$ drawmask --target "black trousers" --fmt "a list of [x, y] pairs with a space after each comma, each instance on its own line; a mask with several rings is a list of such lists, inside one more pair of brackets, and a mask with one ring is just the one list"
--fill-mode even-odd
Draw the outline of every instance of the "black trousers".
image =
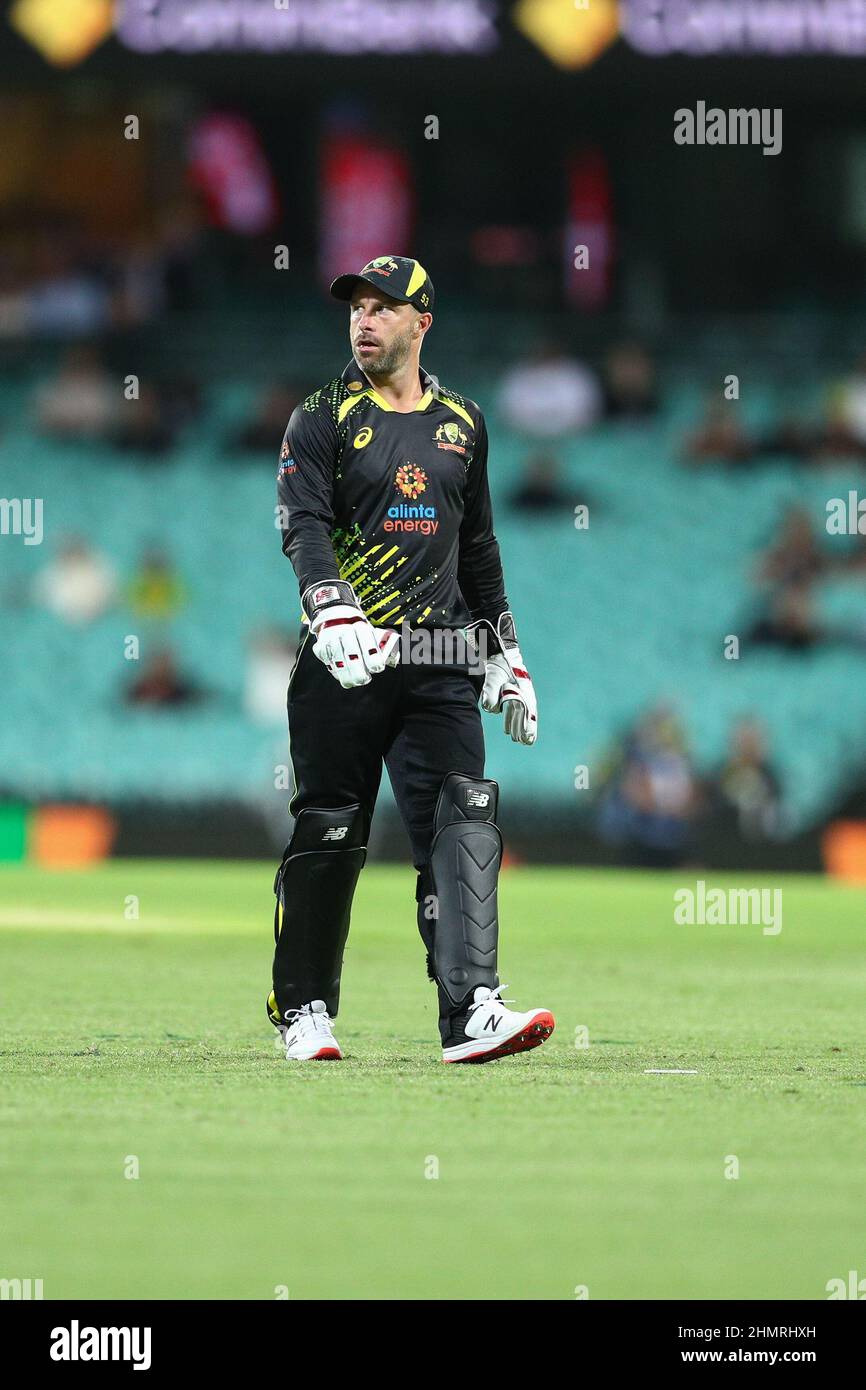
[[[413, 862], [418, 873], [416, 886], [417, 924], [427, 950], [429, 976], [433, 978], [433, 928], [428, 905], [435, 888], [429, 864], [437, 802], [445, 777], [452, 771], [477, 779], [484, 776], [484, 743], [478, 703], [484, 678], [464, 665], [423, 665], [406, 662], [375, 675], [366, 686], [344, 690], [314, 654], [309, 636], [302, 643], [289, 683], [288, 710], [291, 757], [295, 788], [289, 807], [293, 817], [312, 809], [332, 811], [359, 804], [366, 826], [371, 823], [384, 765], [388, 771], [398, 808], [410, 840]], [[321, 996], [336, 1013], [344, 940], [357, 871], [311, 854], [297, 858], [292, 898], [297, 910], [277, 917], [273, 988], [267, 1007], [272, 1022], [277, 1023], [291, 1010]], [[440, 1029], [452, 1005], [440, 987]]]
[[452, 771], [479, 778], [484, 776], [484, 741], [478, 704], [484, 675], [470, 673], [466, 666], [426, 666], [404, 663], [373, 676], [368, 685], [345, 691], [314, 654], [311, 639], [303, 641], [290, 681], [288, 695], [290, 751], [296, 788], [289, 807], [292, 816], [307, 808], [332, 808], [358, 803], [372, 816], [385, 763], [396, 802], [411, 843], [413, 862], [420, 873], [427, 866], [431, 846], [436, 802], [445, 776]]

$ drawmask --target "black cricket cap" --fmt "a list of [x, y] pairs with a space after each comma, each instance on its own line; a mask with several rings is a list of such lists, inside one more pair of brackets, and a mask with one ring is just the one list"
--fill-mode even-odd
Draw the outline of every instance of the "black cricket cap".
[[383, 291], [396, 300], [411, 304], [421, 312], [432, 312], [434, 297], [433, 284], [423, 266], [412, 258], [396, 256], [380, 256], [369, 262], [357, 274], [345, 274], [336, 278], [330, 286], [331, 295], [340, 300], [349, 301], [359, 281], [365, 281], [375, 288]]

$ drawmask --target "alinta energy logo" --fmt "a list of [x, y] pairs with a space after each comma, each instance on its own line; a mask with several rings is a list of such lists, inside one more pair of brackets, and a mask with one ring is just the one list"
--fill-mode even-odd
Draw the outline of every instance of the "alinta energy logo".
[[415, 499], [427, 488], [427, 476], [423, 469], [410, 462], [398, 467], [395, 478], [395, 487], [405, 497]]
[[389, 507], [383, 526], [384, 532], [407, 532], [428, 535], [435, 534], [438, 529], [438, 520], [435, 506], [416, 501], [427, 488], [427, 476], [424, 470], [410, 461], [397, 468], [394, 484], [401, 496], [411, 499], [411, 503], [404, 502]]

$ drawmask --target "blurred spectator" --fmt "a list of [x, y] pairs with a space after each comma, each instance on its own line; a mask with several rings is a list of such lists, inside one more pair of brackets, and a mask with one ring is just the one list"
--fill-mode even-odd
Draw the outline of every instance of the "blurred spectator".
[[813, 615], [812, 585], [830, 568], [828, 558], [823, 552], [809, 512], [804, 507], [794, 506], [788, 510], [777, 537], [759, 558], [756, 575], [757, 582], [767, 593], [765, 610], [748, 635], [751, 642], [782, 647], [792, 651], [808, 650], [829, 636]]
[[156, 238], [151, 235], [143, 234], [129, 244], [114, 251], [112, 313], [113, 326], [126, 328], [138, 326], [162, 313], [166, 307], [165, 270], [161, 249]]
[[175, 375], [167, 378], [161, 378], [157, 388], [159, 393], [163, 418], [169, 430], [174, 434], [196, 422], [202, 413], [203, 402], [200, 384], [190, 376], [182, 375]]
[[37, 426], [44, 433], [58, 438], [89, 440], [106, 439], [117, 420], [122, 396], [119, 384], [112, 379], [106, 370], [97, 351], [92, 346], [78, 345], [69, 350], [54, 380], [43, 384], [37, 391], [35, 405]]
[[760, 583], [771, 586], [782, 586], [790, 584], [807, 584], [818, 578], [827, 570], [829, 562], [821, 547], [809, 511], [801, 506], [793, 506], [788, 510], [777, 537], [760, 557], [757, 574]]
[[802, 461], [810, 460], [818, 447], [819, 434], [816, 429], [794, 414], [785, 414], [780, 421], [755, 441], [755, 453], [764, 456], [782, 455]]
[[855, 431], [860, 429], [859, 420], [850, 413], [851, 404], [843, 394], [835, 393], [828, 402], [826, 423], [814, 444], [811, 457], [813, 462], [820, 465], [826, 462], [831, 463], [840, 458], [861, 460], [866, 457], [866, 446]]
[[110, 321], [111, 299], [105, 272], [94, 257], [88, 255], [87, 246], [75, 219], [57, 211], [49, 223], [25, 217], [16, 223], [14, 216], [4, 229], [8, 276], [4, 275], [0, 331], [6, 334], [33, 334], [47, 336], [77, 337], [101, 332]]
[[253, 418], [237, 438], [235, 447], [240, 450], [254, 452], [263, 452], [276, 457], [291, 414], [303, 398], [301, 392], [292, 386], [284, 384], [275, 384], [268, 388], [257, 403]]
[[665, 706], [650, 711], [618, 745], [603, 774], [604, 783], [598, 807], [598, 829], [603, 840], [621, 846], [631, 860], [654, 867], [673, 866], [684, 861], [689, 849], [692, 825], [701, 800], [700, 788], [676, 715]]
[[263, 726], [284, 725], [286, 718], [287, 688], [296, 653], [296, 643], [280, 629], [267, 629], [253, 636], [250, 642], [245, 682], [244, 699], [245, 712], [252, 722]]
[[524, 462], [524, 478], [508, 499], [512, 508], [540, 512], [571, 507], [574, 501], [559, 486], [559, 464], [554, 456], [540, 453], [532, 456]]
[[55, 274], [27, 292], [25, 310], [25, 331], [35, 335], [71, 337], [96, 333], [105, 328], [109, 320], [110, 297], [107, 288], [84, 271], [69, 266], [58, 268]]
[[34, 587], [34, 600], [69, 623], [86, 624], [100, 617], [114, 602], [118, 590], [114, 572], [108, 561], [82, 540], [71, 537], [62, 543], [58, 556], [37, 576]]
[[687, 438], [684, 445], [684, 461], [688, 463], [723, 462], [734, 464], [743, 464], [751, 460], [755, 452], [755, 442], [747, 432], [738, 418], [736, 403], [711, 397], [707, 401], [702, 422]]
[[632, 342], [625, 342], [615, 346], [609, 351], [605, 360], [603, 378], [604, 384], [605, 414], [609, 419], [630, 420], [641, 420], [653, 415], [659, 407], [655, 365], [646, 350], [639, 344]]
[[179, 199], [157, 212], [157, 231], [164, 270], [166, 295], [169, 309], [184, 311], [192, 307], [196, 300], [196, 284], [201, 275], [202, 260], [201, 249], [203, 234], [202, 216], [193, 197]]
[[810, 580], [799, 580], [780, 587], [771, 595], [767, 609], [762, 617], [757, 621], [748, 635], [750, 643], [777, 646], [792, 651], [808, 651], [824, 640], [827, 634], [815, 618]]
[[180, 575], [166, 555], [159, 549], [153, 548], [145, 553], [138, 569], [129, 584], [129, 596], [132, 609], [136, 616], [149, 620], [166, 620], [174, 616], [182, 607], [186, 598], [186, 591]]
[[202, 698], [204, 692], [191, 681], [180, 674], [173, 655], [168, 648], [161, 648], [153, 653], [138, 679], [128, 687], [125, 697], [127, 704], [162, 707], [175, 706], [196, 702]]
[[141, 382], [138, 398], [129, 400], [123, 397], [117, 425], [111, 433], [111, 443], [120, 450], [156, 455], [164, 454], [172, 445], [172, 433], [164, 416], [161, 398], [156, 388], [151, 383]]
[[846, 440], [852, 453], [866, 454], [866, 351], [858, 359], [850, 376], [842, 382], [832, 400], [831, 413], [837, 448]]
[[596, 423], [602, 409], [602, 392], [594, 372], [575, 359], [568, 356], [553, 341], [541, 344], [531, 357], [517, 363], [506, 372], [500, 387], [498, 405], [504, 424], [527, 438], [542, 441], [553, 441], [584, 431]]
[[745, 838], [756, 839], [772, 837], [779, 831], [781, 808], [781, 790], [777, 774], [767, 758], [763, 734], [760, 726], [755, 720], [742, 720], [733, 732], [731, 749], [715, 780], [715, 790], [722, 804], [735, 813], [740, 834]]
[[77, 217], [53, 205], [49, 214], [41, 210], [7, 212], [0, 242], [0, 336], [92, 337], [114, 328], [137, 327], [169, 309], [188, 309], [195, 300], [194, 289], [202, 230], [201, 217], [191, 197], [154, 208], [155, 230], [110, 240], [96, 237]]

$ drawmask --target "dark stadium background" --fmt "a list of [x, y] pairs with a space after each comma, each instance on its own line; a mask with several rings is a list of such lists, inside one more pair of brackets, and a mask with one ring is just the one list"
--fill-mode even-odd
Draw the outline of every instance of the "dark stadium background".
[[[815, 53], [646, 56], [619, 39], [585, 66], [564, 67], [517, 27], [515, 5], [493, 5], [499, 40], [482, 53], [257, 52], [134, 52], [110, 37], [64, 67], [48, 61], [25, 35], [27, 6], [5, 6], [0, 33], [0, 493], [45, 499], [43, 544], [1, 536], [0, 857], [54, 863], [100, 855], [273, 856], [288, 838], [287, 792], [274, 777], [287, 758], [273, 675], [298, 634], [297, 586], [273, 528], [274, 476], [283, 425], [260, 424], [257, 448], [240, 443], [269, 387], [298, 397], [343, 369], [348, 356], [344, 315], [324, 288], [335, 235], [350, 230], [364, 254], [413, 253], [431, 270], [439, 299], [424, 362], [445, 383], [478, 400], [490, 419], [492, 486], [511, 602], [539, 693], [541, 738], [535, 750], [511, 748], [488, 718], [488, 772], [503, 783], [503, 827], [510, 860], [820, 869], [866, 877], [866, 581], [861, 536], [828, 536], [825, 501], [863, 487], [866, 434], [861, 430], [866, 260], [866, 130], [860, 57]], [[596, 417], [548, 442], [521, 437], [502, 404], [502, 383], [551, 338], [599, 387]], [[674, 111], [706, 106], [781, 108], [784, 147], [773, 157], [752, 146], [682, 148], [673, 142]], [[45, 392], [83, 355], [95, 398], [109, 384], [105, 418], [76, 438], [48, 420]], [[71, 537], [105, 561], [106, 599], [88, 619], [64, 617], [50, 593], [68, 591], [56, 557]], [[629, 343], [652, 386], [635, 418], [618, 416], [605, 386], [611, 351]], [[358, 210], [345, 211], [353, 152], [385, 151], [389, 192], [370, 185], [367, 241]], [[171, 650], [178, 703], [128, 693], [161, 649]], [[405, 842], [384, 784], [372, 849], [377, 857], [405, 858]], [[554, 498], [543, 510], [514, 502], [529, 460], [541, 453]], [[233, 226], [232, 186], [240, 178], [265, 211], [252, 231]], [[215, 114], [232, 120], [206, 174], [191, 150]], [[731, 737], [745, 719], [760, 750], [755, 768], [730, 767]], [[795, 509], [805, 510], [812, 532], [765, 559]], [[407, 195], [401, 245], [378, 244], [399, 188]], [[588, 238], [591, 272], [570, 270], [573, 245]], [[122, 397], [127, 375], [139, 376], [145, 415]], [[543, 3], [557, 34], [581, 13]], [[169, 569], [141, 576], [142, 555], [157, 548]], [[798, 612], [796, 636], [775, 621], [789, 603]], [[722, 656], [728, 634], [742, 639], [738, 662]], [[589, 529], [574, 528], [574, 506], [588, 503]], [[739, 402], [723, 396], [728, 375], [740, 378]], [[123, 138], [128, 115], [140, 119], [138, 140]], [[273, 268], [277, 245], [288, 247], [289, 269]], [[139, 661], [125, 659], [127, 637], [140, 638]]]

